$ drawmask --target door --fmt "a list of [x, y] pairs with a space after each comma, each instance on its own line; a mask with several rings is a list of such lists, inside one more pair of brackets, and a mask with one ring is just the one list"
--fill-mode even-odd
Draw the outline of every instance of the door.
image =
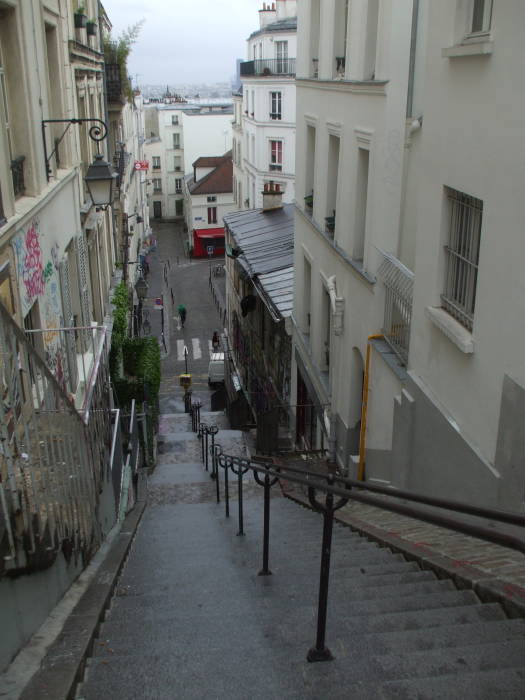
[[162, 205], [161, 201], [154, 201], [153, 204], [154, 218], [158, 218], [158, 219], [162, 218]]

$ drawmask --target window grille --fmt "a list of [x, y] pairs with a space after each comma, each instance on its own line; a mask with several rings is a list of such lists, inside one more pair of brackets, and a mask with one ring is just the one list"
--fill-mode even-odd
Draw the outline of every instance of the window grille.
[[[67, 256], [59, 263], [59, 272], [64, 322], [64, 327], [72, 327], [75, 325], [74, 320], [74, 316], [71, 298], [70, 278], [69, 269], [69, 263]], [[65, 338], [68, 370], [70, 391], [75, 394], [77, 387], [77, 381], [78, 377], [77, 372], [76, 349], [75, 338], [73, 333], [66, 333]]]
[[383, 281], [385, 288], [385, 310], [383, 332], [386, 341], [405, 366], [408, 359], [411, 319], [412, 313], [413, 282], [414, 278], [413, 273], [391, 254], [382, 252], [383, 260], [378, 270], [378, 277]]
[[[75, 237], [75, 243], [77, 259], [80, 302], [82, 318], [82, 325], [86, 327], [90, 327], [92, 318], [91, 307], [91, 300], [89, 278], [89, 265], [86, 239], [83, 233]], [[83, 337], [86, 331], [81, 331], [81, 338], [82, 348], [87, 347], [89, 337]]]
[[447, 258], [444, 291], [441, 297], [443, 308], [468, 330], [472, 332], [476, 292], [483, 204], [481, 200], [466, 194], [446, 188], [449, 206], [449, 240], [445, 248]]

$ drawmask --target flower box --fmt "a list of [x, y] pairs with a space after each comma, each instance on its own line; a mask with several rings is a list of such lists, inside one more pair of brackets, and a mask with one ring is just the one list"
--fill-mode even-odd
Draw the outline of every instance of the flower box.
[[75, 28], [82, 28], [86, 27], [87, 20], [87, 16], [83, 13], [83, 10], [78, 9], [74, 14], [74, 24]]

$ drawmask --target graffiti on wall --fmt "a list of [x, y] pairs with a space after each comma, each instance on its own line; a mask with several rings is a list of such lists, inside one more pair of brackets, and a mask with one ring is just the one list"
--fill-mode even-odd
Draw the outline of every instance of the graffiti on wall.
[[45, 255], [44, 237], [40, 230], [40, 225], [38, 219], [33, 219], [26, 228], [17, 233], [12, 242], [16, 257], [17, 273], [22, 315], [26, 316], [35, 302], [39, 300], [40, 321], [45, 330], [42, 337], [44, 345], [46, 363], [61, 384], [65, 380], [63, 351], [59, 329], [63, 325], [58, 272], [59, 248], [57, 242], [46, 249], [50, 252]]
[[18, 233], [13, 239], [13, 247], [15, 251], [17, 263], [17, 269], [23, 316], [25, 316], [30, 309], [36, 298], [43, 294], [45, 286], [42, 249], [40, 245], [39, 224], [35, 218], [28, 226], [26, 230]]

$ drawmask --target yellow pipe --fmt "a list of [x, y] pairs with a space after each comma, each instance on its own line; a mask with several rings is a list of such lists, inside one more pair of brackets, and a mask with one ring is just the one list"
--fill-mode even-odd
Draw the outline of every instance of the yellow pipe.
[[369, 336], [368, 335], [365, 369], [362, 396], [362, 402], [361, 421], [359, 447], [359, 462], [357, 480], [364, 481], [365, 459], [366, 429], [369, 383], [370, 361], [371, 349], [370, 340], [385, 338], [383, 334], [374, 334]]

